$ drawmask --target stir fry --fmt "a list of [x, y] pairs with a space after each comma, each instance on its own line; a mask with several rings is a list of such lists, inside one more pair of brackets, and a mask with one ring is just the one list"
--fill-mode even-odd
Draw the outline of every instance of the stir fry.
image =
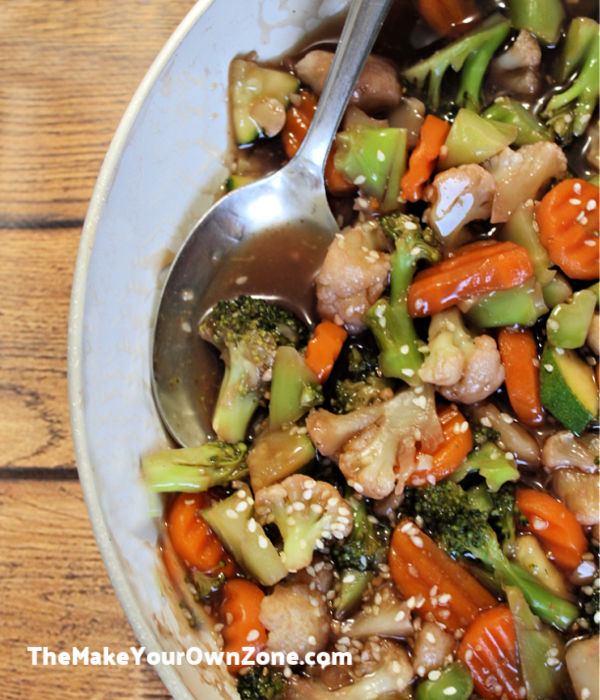
[[[143, 459], [143, 473], [151, 490], [166, 493], [161, 546], [166, 569], [192, 625], [200, 608], [211, 613], [224, 652], [295, 652], [298, 664], [228, 664], [241, 697], [248, 700], [376, 700], [395, 697], [422, 700], [598, 698], [600, 595], [597, 555], [600, 536], [598, 406], [599, 299], [598, 150], [599, 27], [582, 2], [511, 0], [501, 7], [469, 0], [423, 0], [395, 4], [360, 78], [326, 163], [326, 186], [341, 229], [329, 247], [313, 288], [319, 321], [311, 329], [286, 305], [243, 294], [218, 301], [198, 325], [198, 336], [218, 352], [224, 369], [211, 420], [215, 437], [202, 445], [164, 450]], [[322, 42], [266, 66], [253, 55], [232, 60], [229, 87], [235, 154], [227, 190], [243, 186], [295, 155], [309, 127], [336, 47]], [[325, 668], [301, 663], [308, 652], [348, 651], [352, 664]]]

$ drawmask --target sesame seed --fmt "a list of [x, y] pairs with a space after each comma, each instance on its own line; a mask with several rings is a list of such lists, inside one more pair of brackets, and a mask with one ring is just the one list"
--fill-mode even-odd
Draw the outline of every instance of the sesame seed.
[[448, 593], [443, 593], [445, 594], [440, 595], [438, 599], [439, 604], [441, 605], [445, 605], [451, 600], [452, 596]]
[[358, 186], [364, 184], [365, 180], [366, 182], [366, 178], [364, 175], [360, 174], [354, 179], [353, 183]]
[[579, 182], [575, 182], [573, 186], [573, 189], [574, 193], [578, 195], [581, 194], [582, 190], [581, 183]]
[[423, 665], [419, 665], [416, 669], [416, 671], [417, 675], [421, 676], [421, 677], [425, 675], [426, 670], [424, 666]]
[[245, 511], [248, 507], [248, 503], [246, 501], [242, 501], [236, 505], [235, 510], [237, 512], [241, 512]]
[[500, 415], [500, 416], [505, 423], [510, 424], [513, 422], [513, 418], [508, 414], [503, 412]]
[[412, 543], [418, 548], [423, 548], [424, 544], [423, 539], [417, 536], [413, 536], [411, 539]]
[[571, 198], [568, 200], [570, 204], [577, 206], [581, 205], [581, 200], [577, 198]]
[[355, 579], [355, 575], [352, 573], [346, 573], [342, 579], [343, 583], [350, 583], [354, 581]]
[[256, 629], [251, 629], [246, 638], [247, 641], [250, 642], [255, 641], [259, 638], [260, 634], [258, 630]]
[[268, 546], [268, 541], [265, 536], [260, 535], [258, 539], [258, 546], [262, 549], [266, 549]]
[[290, 667], [286, 665], [284, 668], [283, 673], [284, 677], [287, 679], [291, 678], [292, 674], [292, 671]]
[[405, 344], [400, 347], [400, 352], [401, 354], [406, 355], [409, 353], [409, 346]]
[[414, 376], [415, 373], [414, 370], [413, 370], [409, 368], [404, 368], [401, 370], [403, 375], [410, 377]]
[[308, 489], [303, 492], [302, 496], [304, 500], [309, 500], [312, 498], [313, 492], [311, 489]]
[[549, 364], [544, 364], [544, 368], [547, 372], [551, 373], [553, 370], [553, 365]]
[[314, 647], [317, 643], [317, 641], [314, 635], [310, 635], [307, 640], [309, 644], [313, 645]]
[[298, 512], [303, 511], [306, 507], [304, 503], [300, 502], [295, 502], [293, 505], [293, 509]]
[[473, 651], [470, 649], [468, 649], [465, 653], [465, 661], [470, 662], [473, 656]]
[[432, 681], [437, 681], [441, 677], [441, 673], [439, 670], [435, 669], [436, 670], [431, 670], [428, 674], [428, 679]]
[[589, 700], [590, 697], [591, 699], [591, 692], [589, 688], [585, 687], [581, 689], [580, 694], [581, 700]]
[[426, 639], [429, 643], [434, 644], [436, 641], [435, 635], [431, 632], [427, 632], [426, 635]]
[[425, 408], [427, 404], [427, 400], [425, 396], [419, 396], [415, 398], [413, 398], [413, 404], [420, 408], [425, 409]]
[[558, 322], [559, 321], [557, 321], [553, 319], [548, 319], [547, 323], [547, 327], [551, 330], [554, 331], [558, 331], [560, 326]]
[[595, 199], [589, 199], [586, 205], [586, 210], [588, 211], [592, 211], [596, 209], [597, 205], [597, 203]]
[[396, 614], [394, 618], [395, 621], [398, 622], [404, 620], [406, 616], [406, 614], [404, 610], [399, 610]]
[[356, 482], [353, 485], [354, 490], [359, 493], [362, 493], [364, 490], [363, 486], [360, 484]]
[[320, 514], [324, 511], [321, 505], [316, 503], [312, 503], [310, 506], [310, 510], [316, 514]]
[[443, 695], [449, 696], [453, 696], [457, 693], [457, 691], [456, 687], [452, 686], [447, 687], [442, 690]]
[[404, 227], [407, 230], [416, 230], [418, 227], [416, 223], [410, 220], [405, 222]]
[[384, 152], [379, 149], [377, 151], [377, 160], [380, 162], [384, 162], [386, 158]]
[[463, 433], [467, 432], [469, 428], [469, 426], [468, 422], [464, 421], [460, 426], [460, 432]]
[[226, 512], [226, 516], [231, 519], [235, 519], [238, 518], [238, 514], [232, 509], [227, 509]]
[[596, 245], [596, 241], [593, 239], [586, 239], [585, 241], [584, 239], [584, 244], [588, 246], [592, 247]]
[[546, 660], [547, 665], [552, 667], [560, 664], [560, 660], [559, 659], [554, 657], [551, 657]]
[[532, 525], [534, 530], [538, 531], [545, 530], [548, 526], [548, 522], [536, 516], [534, 516], [532, 520]]
[[480, 421], [483, 426], [487, 427], [491, 427], [492, 425], [492, 423], [490, 419], [486, 416], [483, 416]]

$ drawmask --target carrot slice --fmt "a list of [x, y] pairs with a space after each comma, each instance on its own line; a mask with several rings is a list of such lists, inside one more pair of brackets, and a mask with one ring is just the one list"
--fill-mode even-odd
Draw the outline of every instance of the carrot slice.
[[458, 655], [468, 668], [473, 678], [475, 689], [486, 700], [496, 700], [502, 696], [510, 700], [518, 700], [523, 697], [521, 690], [524, 686], [519, 667], [515, 632], [511, 612], [507, 605], [498, 605], [479, 614], [466, 631], [458, 650]]
[[389, 554], [389, 564], [392, 577], [404, 598], [414, 598], [417, 612], [422, 616], [431, 613], [440, 624], [453, 631], [467, 627], [481, 610], [491, 607], [497, 602], [490, 593], [465, 569], [458, 563], [449, 557], [436, 543], [409, 520], [403, 519], [396, 527], [392, 536]]
[[598, 235], [599, 225], [599, 187], [582, 179], [570, 178], [559, 183], [546, 194], [537, 207], [535, 214], [540, 233], [540, 240], [545, 247], [552, 262], [559, 266], [566, 274], [575, 279], [595, 279], [598, 275], [600, 259], [600, 244]]
[[[227, 653], [238, 653], [240, 662], [245, 655], [245, 648], [254, 647], [255, 653], [265, 648], [267, 641], [267, 634], [266, 629], [259, 619], [261, 603], [265, 595], [259, 586], [248, 580], [239, 578], [227, 581], [224, 586], [221, 610], [224, 627], [222, 632], [224, 643], [225, 658], [227, 662]], [[242, 668], [241, 664], [231, 663], [227, 665], [230, 672], [237, 673]]]
[[401, 179], [401, 189], [402, 197], [407, 201], [415, 202], [422, 199], [425, 184], [433, 172], [436, 161], [450, 129], [451, 124], [430, 114], [425, 117], [420, 131], [417, 144], [410, 156], [408, 168]]
[[583, 554], [587, 551], [587, 541], [582, 527], [572, 512], [561, 502], [546, 493], [532, 489], [519, 489], [516, 496], [518, 508], [529, 521], [528, 528], [541, 542], [550, 558], [560, 567], [568, 572], [574, 569], [581, 563]]
[[527, 329], [513, 329], [505, 327], [500, 330], [498, 337], [498, 344], [505, 373], [505, 384], [511, 406], [520, 420], [531, 427], [536, 426], [543, 422], [544, 414], [540, 397], [539, 374], [539, 359], [536, 343], [532, 332]]
[[[291, 106], [287, 113], [285, 126], [282, 132], [282, 138], [284, 149], [288, 158], [292, 158], [299, 148], [307, 132], [317, 107], [317, 98], [313, 93], [307, 90], [299, 91], [299, 104]], [[326, 162], [324, 175], [327, 189], [331, 194], [340, 195], [351, 194], [357, 187], [335, 169], [334, 164], [335, 143], [331, 149]]]
[[472, 21], [478, 14], [477, 9], [473, 0], [418, 0], [418, 7], [419, 13], [431, 28], [442, 36], [447, 36], [453, 33], [456, 28], [468, 21]]
[[426, 483], [436, 483], [456, 471], [473, 447], [472, 434], [468, 423], [455, 405], [452, 404], [438, 411], [438, 418], [441, 424], [443, 437], [443, 442], [431, 455], [432, 459], [430, 468], [426, 470], [417, 470], [411, 474], [407, 483], [412, 486], [420, 486]]
[[329, 375], [347, 337], [347, 333], [344, 328], [328, 320], [323, 320], [317, 325], [311, 338], [307, 346], [305, 356], [305, 363], [313, 372], [321, 383], [325, 382]]
[[443, 310], [472, 297], [498, 290], [516, 287], [534, 275], [533, 263], [526, 249], [511, 242], [491, 242], [485, 245], [473, 244], [465, 246], [454, 256], [418, 273], [409, 288], [408, 295], [408, 306], [410, 315], [414, 317], [423, 317]]
[[195, 568], [203, 572], [208, 572], [216, 574], [223, 572], [227, 576], [232, 576], [235, 571], [235, 565], [218, 538], [200, 513], [204, 509], [210, 505], [210, 496], [205, 492], [193, 494], [182, 493], [177, 496], [169, 511], [167, 518], [167, 530], [174, 550], [186, 566]]

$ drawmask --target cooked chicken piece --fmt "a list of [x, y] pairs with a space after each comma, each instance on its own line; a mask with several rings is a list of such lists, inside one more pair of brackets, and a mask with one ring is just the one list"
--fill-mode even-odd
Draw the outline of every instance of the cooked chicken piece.
[[445, 665], [447, 657], [453, 653], [456, 643], [453, 635], [443, 630], [436, 622], [425, 621], [420, 630], [415, 633], [415, 642], [413, 652], [413, 667], [419, 676], [424, 676], [430, 671], [441, 667]]
[[576, 695], [578, 700], [597, 700], [600, 696], [600, 677], [598, 671], [598, 660], [600, 652], [600, 635], [595, 636], [575, 641], [567, 646], [565, 657], [567, 669]]
[[593, 474], [581, 472], [577, 469], [566, 468], [555, 471], [552, 481], [556, 494], [564, 503], [582, 525], [587, 526], [592, 526], [600, 524], [600, 473]]
[[542, 451], [542, 462], [545, 468], [549, 470], [564, 467], [574, 467], [582, 471], [593, 473], [599, 471], [597, 462], [600, 446], [598, 436], [590, 433], [580, 437], [575, 436], [572, 432], [564, 430], [553, 434], [545, 441]]
[[295, 652], [301, 657], [311, 651], [319, 651], [327, 647], [329, 636], [329, 611], [322, 595], [313, 591], [306, 584], [277, 584], [270, 595], [263, 597], [259, 619], [269, 632], [267, 644], [267, 650], [287, 653]]
[[[402, 94], [402, 89], [395, 68], [389, 63], [380, 57], [369, 55], [351, 97], [351, 102], [367, 112], [375, 112], [382, 109], [388, 109], [398, 104]], [[334, 56], [332, 52], [317, 49], [309, 52], [299, 61], [295, 65], [296, 75], [318, 95], [321, 93]]]
[[389, 255], [381, 250], [385, 245], [379, 226], [375, 220], [346, 228], [336, 237], [329, 247], [322, 266], [316, 279], [316, 291], [318, 303], [318, 310], [321, 317], [343, 324], [348, 332], [357, 333], [366, 327], [362, 320], [366, 311], [382, 294], [387, 284], [390, 268]]
[[435, 229], [442, 237], [447, 238], [473, 220], [486, 219], [490, 216], [495, 189], [494, 177], [480, 165], [472, 164], [467, 164], [445, 170], [434, 177], [433, 183], [425, 191], [425, 199], [430, 203], [430, 207], [424, 212], [423, 220]]

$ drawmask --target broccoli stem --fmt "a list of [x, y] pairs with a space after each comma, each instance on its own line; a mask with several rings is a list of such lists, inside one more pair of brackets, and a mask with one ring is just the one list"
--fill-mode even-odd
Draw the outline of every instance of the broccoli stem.
[[323, 400], [321, 387], [316, 376], [306, 364], [302, 355], [294, 348], [290, 346], [280, 346], [276, 352], [273, 364], [269, 406], [269, 425], [271, 429], [276, 429], [288, 427], [300, 418], [312, 407], [320, 404]]
[[515, 586], [519, 588], [531, 609], [537, 615], [544, 621], [565, 632], [578, 616], [578, 608], [571, 603], [561, 598], [541, 585], [534, 576], [524, 569], [518, 564], [507, 559], [501, 549], [495, 534], [490, 531], [490, 535], [486, 540], [487, 545], [485, 549], [480, 548], [471, 553], [493, 570], [495, 579], [504, 586]]
[[336, 617], [343, 617], [357, 606], [368, 587], [371, 580], [375, 574], [373, 571], [362, 571], [350, 568], [344, 569], [340, 572], [340, 581], [337, 587], [336, 597], [334, 601], [334, 608]]
[[142, 459], [142, 468], [145, 480], [150, 489], [157, 492], [184, 492], [191, 493], [205, 491], [215, 486], [224, 485], [235, 479], [241, 479], [249, 473], [245, 461], [247, 450], [245, 443], [230, 444], [217, 441], [212, 441], [199, 446], [185, 448], [161, 450]]
[[533, 326], [538, 318], [548, 311], [543, 296], [542, 287], [533, 277], [519, 286], [509, 289], [495, 291], [481, 296], [468, 310], [466, 314], [470, 321], [482, 328], [510, 326], [516, 324], [524, 326]]
[[551, 309], [557, 305], [567, 300], [573, 294], [571, 286], [565, 276], [558, 272], [550, 281], [543, 286], [542, 290], [545, 304]]
[[260, 402], [259, 394], [254, 391], [245, 392], [240, 390], [246, 379], [246, 370], [242, 358], [236, 358], [236, 350], [230, 350], [231, 358], [231, 364], [225, 367], [223, 378], [217, 399], [213, 415], [212, 424], [213, 429], [219, 438], [227, 442], [237, 442], [245, 439], [250, 421]]
[[418, 685], [416, 693], [416, 700], [444, 700], [450, 696], [455, 700], [468, 700], [471, 696], [473, 689], [473, 680], [471, 674], [461, 661], [457, 661], [443, 669], [436, 680], [424, 680]]
[[513, 125], [518, 127], [518, 135], [514, 142], [515, 147], [534, 143], [545, 140], [552, 141], [553, 139], [551, 134], [537, 118], [537, 117], [519, 102], [515, 99], [506, 96], [502, 96], [497, 98], [481, 115], [485, 118]]
[[501, 450], [492, 442], [487, 442], [470, 453], [462, 464], [451, 476], [452, 481], [459, 482], [470, 472], [477, 471], [485, 480], [490, 492], [497, 492], [504, 483], [518, 481], [520, 474], [514, 460], [509, 460]]
[[518, 29], [524, 29], [530, 32], [545, 44], [552, 45], [556, 43], [560, 36], [561, 27], [565, 14], [561, 0], [510, 0], [509, 5], [511, 19], [514, 27]]

